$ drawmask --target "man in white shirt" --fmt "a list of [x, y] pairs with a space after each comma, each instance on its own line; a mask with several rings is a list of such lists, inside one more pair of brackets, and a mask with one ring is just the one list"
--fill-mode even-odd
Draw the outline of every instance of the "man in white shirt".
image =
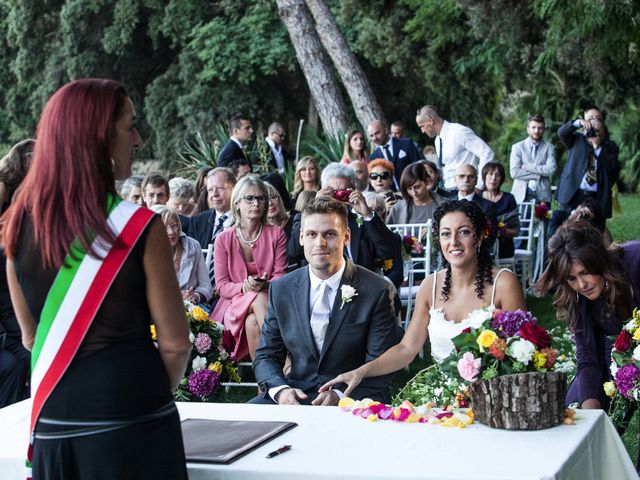
[[527, 122], [528, 138], [514, 144], [511, 149], [510, 160], [510, 173], [513, 179], [512, 193], [518, 203], [534, 199], [538, 201], [551, 202], [551, 177], [555, 174], [557, 166], [555, 146], [544, 140], [545, 120], [541, 115], [530, 115]]
[[[253, 365], [256, 379], [263, 393], [253, 399], [251, 403], [336, 405], [341, 397], [340, 387], [318, 394], [319, 387], [339, 374], [353, 369], [378, 357], [400, 340], [388, 292], [388, 283], [376, 274], [354, 264], [343, 256], [350, 239], [350, 231], [347, 225], [347, 208], [335, 200], [317, 199], [303, 211], [299, 241], [303, 245], [305, 257], [309, 264], [271, 283], [269, 295], [269, 303]], [[370, 398], [389, 403], [391, 375], [364, 379], [351, 395], [355, 398]], [[291, 372], [285, 376], [283, 368], [287, 353], [291, 360]]]
[[[491, 148], [468, 127], [457, 123], [450, 123], [442, 118], [435, 107], [426, 105], [419, 110], [416, 118], [416, 122], [422, 132], [431, 138], [435, 138], [435, 146], [441, 171], [445, 189], [450, 190], [455, 189], [455, 173], [458, 166], [466, 164], [473, 165], [477, 171], [481, 171], [485, 164], [495, 160], [495, 155]], [[483, 188], [481, 179], [478, 187]]]
[[286, 132], [284, 128], [280, 123], [274, 122], [268, 128], [268, 133], [265, 141], [268, 145], [270, 149], [270, 164], [282, 174], [284, 174], [286, 166], [291, 163], [292, 159], [291, 155], [284, 147], [283, 143], [286, 136]]

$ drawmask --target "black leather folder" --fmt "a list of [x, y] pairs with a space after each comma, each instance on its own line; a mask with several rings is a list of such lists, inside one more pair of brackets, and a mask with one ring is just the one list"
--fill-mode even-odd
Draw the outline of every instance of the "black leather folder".
[[181, 422], [186, 458], [187, 462], [194, 462], [224, 464], [229, 464], [246, 454], [298, 425], [293, 422], [259, 421], [231, 421], [200, 419], [187, 419]]

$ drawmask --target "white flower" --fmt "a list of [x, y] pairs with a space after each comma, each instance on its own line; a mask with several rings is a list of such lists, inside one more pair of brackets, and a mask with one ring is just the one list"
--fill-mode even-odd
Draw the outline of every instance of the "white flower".
[[348, 303], [352, 301], [354, 296], [357, 296], [358, 294], [355, 289], [352, 286], [345, 284], [341, 286], [341, 291], [342, 303], [340, 307], [341, 310], [345, 304], [346, 303]]
[[631, 391], [634, 393], [632, 393], [634, 400], [638, 401], [639, 399], [640, 401], [640, 393], [638, 389], [636, 388]]
[[207, 367], [207, 361], [206, 357], [196, 356], [192, 363], [192, 370], [194, 371], [198, 371], [203, 369]]
[[470, 327], [476, 329], [481, 327], [484, 323], [486, 321], [492, 318], [492, 314], [495, 307], [483, 307], [483, 308], [472, 311], [468, 318], [468, 322]]
[[189, 339], [192, 344], [195, 340], [195, 336], [191, 331], [189, 334]]
[[531, 342], [527, 340], [523, 339], [519, 339], [510, 344], [506, 352], [511, 357], [525, 365], [528, 365], [532, 357], [535, 350], [535, 345]]
[[[610, 365], [610, 371], [613, 377], [615, 378], [615, 376], [618, 370], [617, 364], [616, 363], [612, 361]], [[635, 351], [634, 349], [634, 353], [635, 355]], [[636, 349], [638, 348], [637, 346]]]
[[632, 358], [637, 361], [640, 361], [640, 345], [637, 345], [633, 351]]
[[637, 328], [637, 324], [635, 320], [636, 319], [631, 319], [628, 323], [623, 326], [624, 330], [631, 332]]

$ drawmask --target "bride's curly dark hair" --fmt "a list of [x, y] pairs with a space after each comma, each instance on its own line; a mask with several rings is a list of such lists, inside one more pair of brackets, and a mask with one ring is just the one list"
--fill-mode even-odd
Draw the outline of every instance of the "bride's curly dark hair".
[[[447, 201], [439, 206], [434, 213], [434, 237], [440, 250], [442, 251], [439, 240], [440, 223], [443, 217], [448, 214], [454, 212], [462, 212], [470, 219], [477, 237], [481, 239], [484, 235], [487, 224], [487, 220], [485, 215], [481, 208], [475, 203], [463, 199]], [[484, 299], [484, 289], [485, 283], [493, 284], [492, 270], [493, 264], [486, 242], [482, 241], [478, 254], [478, 269], [475, 279], [475, 288], [478, 298]], [[451, 287], [451, 267], [443, 254], [443, 261], [446, 268], [445, 279], [442, 291], [442, 299], [446, 302], [449, 298], [449, 294]]]

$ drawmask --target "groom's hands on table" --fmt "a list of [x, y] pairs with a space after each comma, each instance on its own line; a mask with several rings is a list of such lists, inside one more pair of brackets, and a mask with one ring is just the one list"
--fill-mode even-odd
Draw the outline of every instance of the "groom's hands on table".
[[327, 390], [329, 391], [322, 392], [312, 401], [312, 405], [317, 406], [337, 406], [339, 402], [340, 398], [336, 392], [332, 390]]
[[283, 405], [300, 405], [299, 400], [304, 400], [308, 398], [306, 394], [300, 389], [288, 388], [284, 388], [277, 393], [274, 399], [278, 404]]

